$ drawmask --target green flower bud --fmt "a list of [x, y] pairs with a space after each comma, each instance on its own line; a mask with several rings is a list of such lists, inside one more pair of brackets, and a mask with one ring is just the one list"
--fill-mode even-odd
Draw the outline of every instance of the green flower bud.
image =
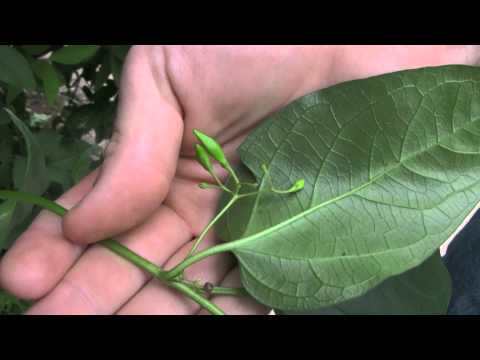
[[285, 190], [279, 190], [272, 187], [271, 190], [273, 192], [279, 194], [288, 194], [297, 192], [303, 189], [305, 184], [304, 179], [298, 179], [289, 189]]
[[299, 191], [303, 189], [305, 184], [305, 183], [304, 179], [300, 179], [296, 181], [288, 191], [290, 193]]
[[217, 161], [218, 161], [223, 168], [228, 169], [229, 165], [228, 161], [220, 145], [217, 141], [203, 133], [198, 130], [193, 130], [193, 132], [196, 137], [200, 142], [209, 154]]
[[210, 173], [213, 171], [212, 165], [209, 158], [208, 154], [204, 147], [198, 144], [197, 143], [195, 147], [197, 160], [201, 165], [202, 167]]

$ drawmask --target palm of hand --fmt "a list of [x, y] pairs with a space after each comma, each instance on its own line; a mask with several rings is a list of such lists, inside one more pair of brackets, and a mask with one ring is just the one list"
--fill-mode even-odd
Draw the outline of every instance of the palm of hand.
[[[20, 297], [42, 299], [30, 309], [30, 313], [125, 314], [199, 313], [199, 306], [162, 285], [134, 266], [97, 244], [86, 248], [85, 244], [121, 233], [116, 239], [145, 258], [168, 269], [183, 259], [192, 246], [192, 241], [214, 215], [219, 194], [217, 190], [200, 190], [197, 185], [200, 181], [210, 181], [209, 175], [193, 160], [194, 127], [207, 132], [221, 141], [231, 159], [235, 162], [234, 151], [251, 129], [267, 115], [296, 98], [309, 92], [344, 80], [407, 68], [448, 63], [471, 63], [473, 58], [464, 48], [416, 48], [405, 54], [405, 49], [365, 49], [364, 59], [355, 55], [355, 63], [347, 50], [342, 53], [324, 47], [320, 66], [313, 47], [172, 47], [138, 47], [131, 53], [125, 68], [120, 109], [117, 120], [117, 134], [108, 150], [105, 164], [62, 197], [59, 202], [68, 208], [77, 205], [63, 222], [54, 215], [42, 213], [16, 243], [0, 263], [1, 285]], [[187, 279], [239, 287], [240, 281], [233, 257], [222, 253], [194, 265], [185, 272]], [[267, 313], [267, 309], [248, 298], [217, 297], [214, 301], [228, 313]], [[211, 233], [200, 247], [210, 247], [219, 240]]]

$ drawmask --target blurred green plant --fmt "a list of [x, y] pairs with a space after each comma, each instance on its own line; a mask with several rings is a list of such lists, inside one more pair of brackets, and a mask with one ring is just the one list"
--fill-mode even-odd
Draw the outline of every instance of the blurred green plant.
[[[54, 200], [97, 166], [101, 159], [102, 148], [112, 132], [120, 77], [124, 59], [131, 46], [124, 45], [0, 45], [0, 188], [22, 190]], [[15, 238], [28, 227], [38, 211], [31, 206], [5, 201], [0, 203], [0, 258]], [[15, 314], [24, 312], [29, 303], [15, 298], [0, 289], [0, 314]]]

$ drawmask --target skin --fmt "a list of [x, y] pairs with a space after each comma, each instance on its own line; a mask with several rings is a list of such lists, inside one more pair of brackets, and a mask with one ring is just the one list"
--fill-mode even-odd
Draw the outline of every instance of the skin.
[[[61, 204], [71, 210], [63, 220], [43, 211], [0, 261], [0, 286], [23, 298], [39, 300], [28, 312], [33, 314], [204, 314], [196, 304], [164, 286], [137, 268], [94, 242], [112, 236], [149, 260], [168, 269], [183, 259], [196, 236], [214, 215], [219, 194], [216, 190], [201, 190], [196, 185], [202, 181], [211, 181], [208, 175], [194, 160], [194, 138], [191, 130], [196, 128], [219, 139], [232, 162], [237, 161], [234, 151], [250, 131], [268, 115], [302, 95], [343, 81], [411, 68], [449, 64], [476, 64], [480, 58], [479, 47], [469, 46], [134, 46], [127, 57], [122, 78], [120, 102], [116, 123], [116, 131], [107, 150], [104, 164], [58, 200]], [[200, 279], [224, 286], [240, 286], [240, 280], [233, 258], [227, 254], [221, 254], [197, 263], [186, 271], [186, 278]], [[250, 299], [217, 296], [212, 300], [230, 314], [266, 314], [269, 310]], [[214, 244], [219, 240], [209, 234], [200, 249]]]

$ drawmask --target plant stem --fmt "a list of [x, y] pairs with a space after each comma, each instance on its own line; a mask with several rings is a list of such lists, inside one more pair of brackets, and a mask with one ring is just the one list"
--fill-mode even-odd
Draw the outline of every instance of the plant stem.
[[244, 288], [238, 288], [218, 287], [214, 287], [212, 290], [211, 294], [214, 295], [219, 295], [238, 296], [248, 296], [248, 294]]
[[[214, 304], [196, 292], [187, 285], [183, 283], [166, 276], [167, 272], [129, 249], [116, 241], [112, 239], [105, 239], [99, 243], [118, 255], [161, 280], [167, 285], [181, 292], [190, 298], [211, 313], [215, 315], [222, 315], [225, 313]], [[19, 201], [39, 206], [56, 214], [62, 217], [69, 211], [56, 203], [40, 196], [14, 191], [8, 191], [0, 190], [0, 199], [8, 200]]]
[[210, 301], [201, 295], [197, 293], [197, 292], [187, 285], [183, 283], [175, 281], [171, 281], [168, 285], [173, 288], [177, 290], [187, 296], [209, 312], [214, 315], [226, 315], [220, 308]]
[[40, 196], [25, 193], [21, 192], [13, 191], [0, 190], [0, 199], [18, 201], [27, 203], [41, 207], [50, 211], [54, 213], [59, 216], [63, 217], [67, 212], [67, 210], [58, 204]]
[[99, 243], [118, 255], [125, 259], [159, 279], [164, 281], [166, 280], [165, 276], [167, 272], [159, 267], [155, 264], [140, 256], [126, 247], [122, 245], [116, 241], [112, 239], [106, 239]]
[[251, 192], [238, 195], [238, 199], [244, 198], [249, 196], [256, 195], [262, 192], [263, 191], [253, 191], [255, 192]]
[[230, 200], [227, 204], [215, 217], [204, 229], [197, 239], [186, 257], [187, 258], [189, 258], [195, 251], [208, 232], [212, 227], [221, 217], [235, 202], [238, 198], [238, 194], [234, 194]]
[[[214, 286], [210, 292], [209, 293], [209, 294], [214, 295], [219, 295], [240, 296], [248, 296], [248, 294], [245, 289], [241, 287], [235, 288], [226, 287]], [[205, 288], [192, 282], [187, 281], [183, 281], [184, 284], [190, 287], [198, 292], [201, 292], [206, 293]]]
[[227, 164], [227, 171], [229, 172], [233, 179], [236, 185], [237, 191], [240, 185], [240, 181], [238, 177], [233, 169], [230, 165], [231, 164]]
[[235, 242], [230, 242], [211, 247], [201, 252], [196, 253], [189, 257], [184, 259], [183, 261], [173, 268], [165, 274], [167, 280], [173, 279], [183, 273], [184, 270], [195, 263], [202, 260], [207, 257], [220, 253], [229, 251], [236, 245]]

